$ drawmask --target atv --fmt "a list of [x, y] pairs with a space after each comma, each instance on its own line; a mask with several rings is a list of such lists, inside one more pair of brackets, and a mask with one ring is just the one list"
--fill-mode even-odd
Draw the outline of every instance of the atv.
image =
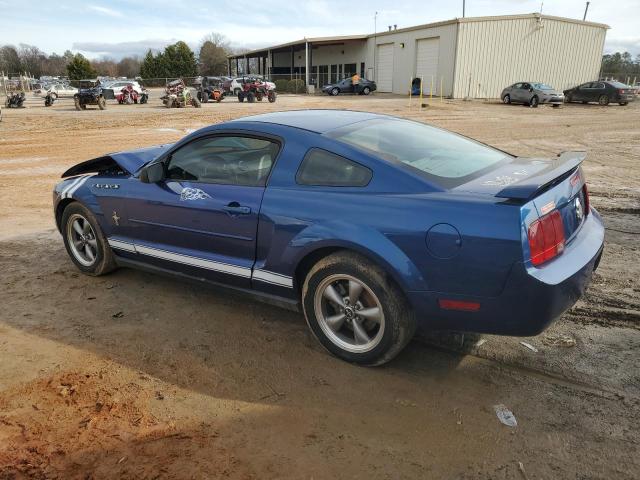
[[115, 97], [119, 104], [143, 104], [147, 103], [148, 98], [149, 94], [146, 89], [139, 93], [134, 89], [132, 85], [127, 85], [121, 89], [121, 90]]
[[165, 89], [165, 95], [161, 98], [166, 108], [182, 108], [191, 105], [196, 108], [201, 108], [201, 103], [197, 98], [193, 96], [190, 88], [186, 86], [182, 78], [168, 83]]
[[211, 77], [203, 76], [199, 80], [195, 85], [197, 92], [197, 98], [203, 103], [207, 103], [210, 99], [219, 102], [223, 100], [225, 96], [225, 94], [222, 83], [222, 78], [218, 77]]
[[12, 93], [8, 93], [5, 102], [5, 108], [23, 108], [26, 97], [24, 92], [16, 92]]
[[44, 104], [46, 108], [47, 107], [52, 106], [57, 98], [57, 95], [53, 94], [55, 93], [48, 92], [46, 96], [45, 95], [45, 100]]
[[246, 97], [247, 102], [252, 103], [256, 101], [262, 101], [266, 97], [270, 103], [276, 102], [276, 91], [273, 89], [269, 89], [267, 84], [259, 79], [253, 79], [255, 80], [243, 84], [243, 90], [238, 93], [238, 98], [239, 102], [243, 102]]
[[74, 102], [76, 110], [86, 110], [86, 105], [97, 105], [100, 110], [104, 110], [106, 107], [106, 98], [103, 96], [102, 87], [99, 80], [81, 80], [78, 92], [74, 96]]

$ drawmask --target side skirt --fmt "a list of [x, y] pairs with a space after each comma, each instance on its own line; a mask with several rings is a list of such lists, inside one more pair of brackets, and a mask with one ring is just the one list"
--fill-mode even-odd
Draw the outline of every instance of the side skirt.
[[300, 301], [292, 300], [269, 294], [243, 288], [231, 286], [199, 277], [193, 276], [133, 260], [115, 256], [115, 259], [118, 266], [132, 268], [169, 277], [178, 278], [197, 284], [224, 290], [225, 292], [239, 296], [248, 296], [254, 300], [298, 313], [302, 312]]

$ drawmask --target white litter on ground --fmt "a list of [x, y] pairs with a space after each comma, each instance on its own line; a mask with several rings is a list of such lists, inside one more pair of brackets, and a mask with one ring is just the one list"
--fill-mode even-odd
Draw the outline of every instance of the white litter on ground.
[[502, 404], [498, 404], [493, 407], [500, 422], [510, 427], [517, 427], [517, 421], [514, 415], [506, 406]]
[[540, 352], [539, 351], [537, 348], [530, 344], [526, 342], [522, 341], [519, 343], [532, 351], [536, 353]]

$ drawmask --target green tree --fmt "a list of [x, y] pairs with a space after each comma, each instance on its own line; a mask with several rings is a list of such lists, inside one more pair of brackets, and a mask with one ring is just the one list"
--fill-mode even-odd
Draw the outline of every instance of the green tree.
[[77, 80], [91, 78], [95, 77], [97, 74], [93, 68], [89, 60], [82, 55], [83, 54], [77, 53], [73, 57], [66, 67], [69, 79], [73, 80]]
[[227, 57], [230, 52], [228, 43], [223, 35], [216, 33], [212, 33], [203, 39], [199, 52], [199, 71], [201, 75], [227, 75], [228, 65]]
[[161, 58], [161, 64], [165, 72], [167, 77], [194, 77], [197, 73], [197, 65], [194, 53], [185, 42], [180, 41], [175, 44], [166, 47]]
[[0, 48], [0, 71], [4, 71], [6, 75], [7, 74], [16, 74], [21, 73], [22, 67], [17, 49], [11, 45], [5, 45]]

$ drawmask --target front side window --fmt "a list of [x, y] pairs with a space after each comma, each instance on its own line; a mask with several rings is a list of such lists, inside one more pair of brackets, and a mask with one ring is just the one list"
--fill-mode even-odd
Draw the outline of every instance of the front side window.
[[296, 175], [296, 182], [301, 185], [320, 186], [351, 187], [362, 187], [367, 185], [370, 181], [372, 177], [372, 173], [370, 169], [343, 157], [321, 149], [312, 149], [306, 155]]
[[232, 185], [257, 186], [264, 186], [279, 149], [279, 144], [271, 140], [240, 136], [213, 136], [195, 140], [182, 147], [171, 155], [167, 168], [167, 178], [169, 179]]
[[446, 188], [457, 186], [481, 175], [511, 157], [506, 153], [459, 135], [420, 123], [406, 120], [389, 118], [364, 121], [329, 132], [327, 136], [359, 148], [383, 160], [409, 168]]

